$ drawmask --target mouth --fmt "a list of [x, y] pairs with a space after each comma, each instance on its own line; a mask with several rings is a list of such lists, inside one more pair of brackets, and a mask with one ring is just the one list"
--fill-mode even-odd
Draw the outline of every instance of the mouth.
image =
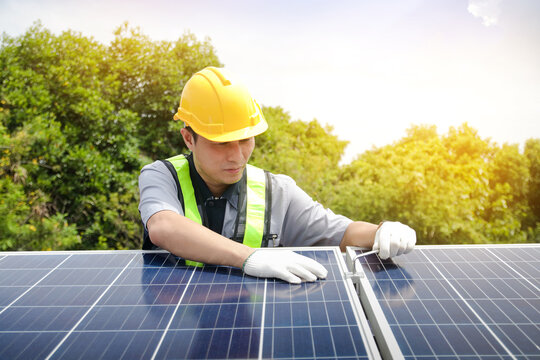
[[236, 174], [241, 173], [241, 172], [243, 169], [243, 167], [239, 167], [237, 168], [233, 168], [225, 169], [225, 173], [226, 172], [230, 174]]

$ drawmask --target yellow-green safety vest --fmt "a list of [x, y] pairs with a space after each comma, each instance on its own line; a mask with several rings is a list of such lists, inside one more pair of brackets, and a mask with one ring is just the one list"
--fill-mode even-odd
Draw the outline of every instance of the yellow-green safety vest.
[[[242, 243], [255, 249], [261, 247], [265, 233], [265, 220], [268, 200], [267, 187], [269, 182], [264, 170], [248, 164], [247, 167], [245, 221], [245, 229]], [[184, 208], [184, 215], [188, 218], [202, 225], [201, 216], [198, 209], [194, 190], [189, 171], [189, 163], [187, 159], [184, 155], [177, 155], [166, 160], [174, 167], [182, 193]], [[187, 265], [203, 266], [201, 263], [186, 260]], [[237, 218], [236, 228], [238, 228], [238, 220], [241, 216]], [[238, 212], [242, 211], [239, 203]], [[266, 219], [268, 225], [270, 219]]]

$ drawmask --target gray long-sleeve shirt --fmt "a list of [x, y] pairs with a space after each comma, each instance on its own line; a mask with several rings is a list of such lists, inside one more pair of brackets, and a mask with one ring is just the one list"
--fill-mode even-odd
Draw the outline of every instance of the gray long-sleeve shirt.
[[[285, 175], [279, 175], [271, 174], [272, 188], [272, 201], [270, 234], [278, 235], [276, 239], [267, 246], [308, 246], [317, 245], [336, 246], [340, 244], [346, 228], [353, 221], [343, 216], [334, 214], [331, 210], [325, 208], [319, 203], [311, 199], [302, 189], [298, 187], [293, 179]], [[139, 209], [144, 226], [152, 215], [163, 210], [170, 210], [184, 216], [182, 205], [179, 200], [176, 182], [166, 166], [160, 160], [143, 167], [139, 179], [140, 200]], [[237, 211], [238, 191], [231, 191], [225, 196], [227, 200], [221, 235], [229, 238], [233, 237]]]

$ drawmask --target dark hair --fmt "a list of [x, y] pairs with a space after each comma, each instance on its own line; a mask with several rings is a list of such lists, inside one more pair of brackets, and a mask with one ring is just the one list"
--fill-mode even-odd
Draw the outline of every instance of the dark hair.
[[198, 135], [190, 126], [186, 126], [185, 129], [189, 131], [193, 137], [195, 143], [197, 141]]

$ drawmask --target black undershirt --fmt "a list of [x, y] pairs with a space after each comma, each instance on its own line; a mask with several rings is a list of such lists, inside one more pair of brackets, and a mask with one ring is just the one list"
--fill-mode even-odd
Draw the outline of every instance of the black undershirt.
[[202, 208], [203, 212], [202, 217], [203, 225], [215, 232], [222, 234], [225, 213], [227, 201], [230, 200], [233, 194], [238, 191], [238, 183], [229, 186], [220, 198], [217, 198], [213, 196], [208, 187], [196, 170], [193, 160], [193, 155], [191, 154], [187, 156], [190, 169], [190, 176], [194, 187], [197, 204], [202, 204]]

